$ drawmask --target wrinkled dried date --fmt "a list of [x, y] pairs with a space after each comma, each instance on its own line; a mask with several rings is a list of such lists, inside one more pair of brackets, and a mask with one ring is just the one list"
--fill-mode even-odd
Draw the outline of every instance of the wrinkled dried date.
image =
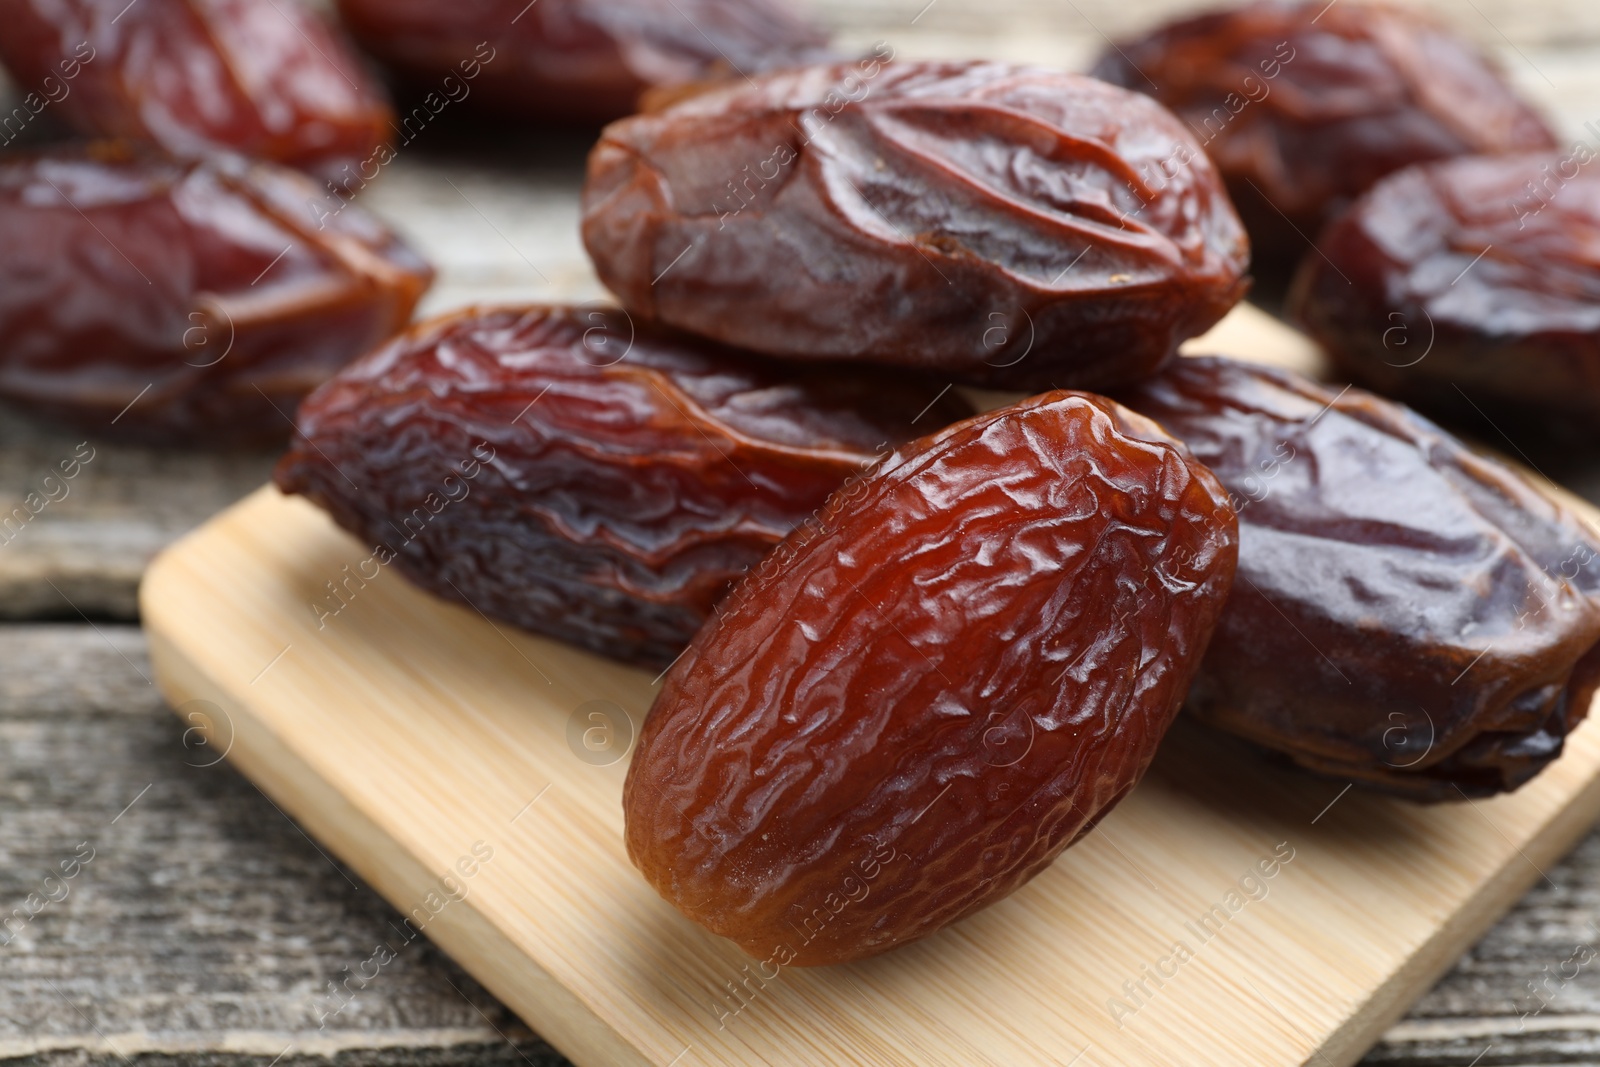
[[1237, 580], [1187, 704], [1200, 719], [1280, 752], [1309, 769], [1422, 799], [1455, 799], [1515, 789], [1561, 753], [1564, 735], [1586, 714], [1600, 671], [1600, 543], [1589, 528], [1510, 468], [1468, 451], [1461, 443], [1409, 409], [1358, 390], [1337, 393], [1291, 373], [1211, 358], [1183, 359], [1123, 399], [1182, 439], [1233, 494], [1241, 528]]
[[299, 172], [230, 158], [196, 164], [132, 155], [113, 145], [8, 159], [0, 165], [0, 397], [101, 434], [168, 443], [224, 444], [283, 439], [290, 430], [289, 414], [302, 396], [363, 350], [401, 328], [431, 279], [431, 269], [372, 216], [353, 206], [314, 229], [305, 205], [321, 191]]
[[[622, 659], [659, 668], [679, 655], [728, 586], [855, 473], [923, 427], [939, 427], [971, 411], [936, 386], [831, 368], [799, 371], [704, 344], [635, 329], [625, 314], [612, 310], [536, 307], [474, 309], [426, 322], [346, 369], [302, 405], [295, 446], [278, 466], [277, 483], [326, 507], [341, 525], [372, 543], [424, 589], [503, 619]], [[318, 616], [341, 609], [337, 588]]]
[[907, 446], [843, 491], [740, 585], [671, 671], [644, 725], [623, 794], [629, 855], [659, 892], [687, 915], [772, 966], [825, 964], [865, 957], [919, 939], [1009, 894], [1040, 871], [1134, 787], [1175, 714], [1228, 592], [1236, 551], [1236, 526], [1216, 479], [1154, 424], [1099, 396], [1056, 392], [971, 419]]
[[1467, 409], [1467, 393], [1480, 405], [1546, 416], [1562, 411], [1588, 426], [1600, 412], [1600, 178], [1595, 152], [1580, 143], [1570, 153], [1460, 160], [1410, 169], [1384, 180], [1330, 228], [1320, 244], [1327, 258], [1308, 257], [1291, 295], [1290, 310], [1325, 347], [1342, 371], [1375, 389], [1427, 406]]
[[1372, 3], [1268, 2], [1184, 19], [1108, 51], [1093, 71], [1097, 77], [1155, 96], [1189, 124], [1219, 168], [1250, 233], [1256, 276], [1279, 291], [1323, 225], [1381, 177], [1409, 164], [1453, 156], [1555, 147], [1553, 135], [1474, 45], [1425, 16], [1404, 8]]
[[0, 58], [29, 96], [31, 112], [48, 105], [90, 136], [149, 141], [176, 155], [193, 158], [227, 150], [291, 165], [340, 184], [388, 138], [393, 117], [382, 93], [339, 33], [303, 3], [273, 0], [0, 0]]
[[473, 4], [453, 0], [337, 0], [343, 19], [363, 46], [414, 81], [433, 87], [487, 42], [495, 57], [482, 66], [481, 97], [503, 110], [542, 119], [573, 122], [604, 122], [633, 113], [645, 90], [721, 76], [735, 76], [826, 57], [827, 36], [780, 0], [542, 0], [534, 6], [523, 0], [482, 0]]
[[1215, 323], [1243, 294], [1248, 253], [1243, 230], [1210, 163], [1180, 123], [1149, 99], [1080, 76], [991, 62], [886, 64], [874, 59], [783, 72], [720, 87], [609, 126], [589, 159], [582, 236], [603, 280], [632, 313], [757, 351], [795, 358], [847, 358], [905, 365], [992, 386], [1105, 388], [1146, 377], [1186, 339]]

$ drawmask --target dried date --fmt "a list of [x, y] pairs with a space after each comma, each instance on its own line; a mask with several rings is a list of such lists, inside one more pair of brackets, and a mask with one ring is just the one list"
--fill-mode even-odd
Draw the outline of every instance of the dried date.
[[1381, 182], [1325, 233], [1322, 257], [1308, 257], [1291, 295], [1290, 310], [1325, 348], [1343, 372], [1378, 391], [1442, 410], [1467, 409], [1471, 394], [1515, 414], [1545, 419], [1556, 413], [1589, 427], [1600, 409], [1600, 188], [1595, 151], [1579, 143], [1569, 153], [1457, 160], [1409, 169]]
[[[847, 371], [784, 368], [755, 357], [635, 328], [624, 312], [592, 308], [532, 306], [473, 309], [426, 322], [349, 367], [303, 404], [295, 444], [276, 470], [279, 487], [309, 496], [426, 590], [483, 612], [627, 661], [659, 668], [679, 655], [730, 584], [882, 451], [971, 411], [936, 385]], [[336, 585], [318, 619], [343, 605]]]
[[104, 145], [9, 159], [0, 164], [0, 398], [100, 434], [154, 442], [222, 445], [283, 439], [297, 401], [346, 362], [402, 327], [433, 276], [429, 266], [372, 216], [352, 205], [315, 228], [306, 207], [321, 191], [297, 171], [231, 157], [207, 162], [180, 162]]
[[1416, 11], [1384, 4], [1270, 1], [1184, 19], [1109, 50], [1094, 69], [1095, 76], [1154, 96], [1187, 122], [1219, 168], [1251, 236], [1256, 278], [1281, 293], [1293, 268], [1328, 221], [1382, 176], [1414, 163], [1475, 153], [1500, 153], [1554, 147], [1554, 137], [1535, 111], [1520, 99], [1489, 60], [1470, 42]]
[[1426, 801], [1514, 790], [1560, 754], [1566, 733], [1586, 714], [1600, 674], [1600, 543], [1591, 529], [1509, 467], [1477, 454], [1415, 412], [1360, 390], [1334, 391], [1287, 372], [1221, 359], [1188, 357], [1122, 399], [1181, 438], [1232, 494], [1241, 527], [1237, 580], [1187, 704], [1201, 720], [1279, 752], [1311, 770]]
[[826, 57], [828, 36], [783, 0], [541, 0], [533, 6], [522, 0], [337, 0], [343, 20], [363, 46], [416, 85], [434, 88], [474, 57], [483, 61], [475, 90], [499, 111], [550, 121], [598, 124], [633, 113], [646, 90], [726, 76], [738, 76]]
[[340, 34], [304, 3], [267, 0], [0, 0], [0, 59], [26, 92], [30, 112], [49, 106], [89, 136], [152, 142], [174, 155], [191, 158], [228, 150], [293, 166], [344, 186], [387, 138], [394, 118], [383, 94]]
[[992, 62], [886, 64], [872, 57], [861, 62], [783, 71], [699, 93], [662, 109], [612, 124], [591, 154], [584, 195], [583, 238], [603, 280], [634, 315], [779, 357], [852, 359], [910, 366], [984, 386], [1106, 388], [1151, 374], [1185, 340], [1215, 323], [1243, 295], [1248, 252], [1243, 230], [1210, 163], [1182, 125], [1149, 99], [1080, 76]]
[[629, 855], [660, 893], [691, 918], [771, 966], [827, 964], [863, 958], [921, 938], [1007, 895], [1038, 873], [1134, 787], [1175, 715], [1227, 594], [1235, 561], [1237, 527], [1216, 479], [1154, 424], [1097, 395], [1055, 392], [968, 420], [902, 448], [864, 479], [839, 492], [738, 587], [667, 677], [642, 731], [623, 794]]

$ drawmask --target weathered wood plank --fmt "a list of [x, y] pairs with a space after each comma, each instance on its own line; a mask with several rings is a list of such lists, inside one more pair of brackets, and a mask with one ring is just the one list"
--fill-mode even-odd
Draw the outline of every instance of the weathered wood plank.
[[[427, 942], [401, 940], [399, 915], [311, 842], [256, 789], [203, 746], [185, 745], [184, 728], [149, 686], [143, 637], [134, 626], [80, 625], [0, 627], [0, 1064], [111, 1062], [140, 1054], [150, 1062], [302, 1062], [408, 1063], [563, 1063]], [[397, 952], [340, 1012], [327, 986], [361, 970], [382, 942]]]
[[[400, 947], [394, 911], [309, 841], [251, 785], [199, 745], [184, 746], [183, 727], [149, 687], [143, 638], [133, 626], [0, 626], [0, 923], [28, 905], [29, 894], [58, 896], [29, 921], [0, 928], [0, 1037], [0, 1065], [112, 1064], [139, 1054], [154, 1064], [265, 1064], [289, 1047], [282, 1064], [340, 1063], [400, 1065], [563, 1063], [446, 959], [421, 940]], [[1479, 1065], [1594, 1062], [1600, 1055], [1600, 958], [1563, 966], [1580, 946], [1600, 946], [1593, 924], [1600, 901], [1600, 833], [1563, 862], [1442, 981], [1366, 1060], [1367, 1065], [1467, 1065], [1489, 1046]], [[344, 1011], [317, 1025], [334, 1001], [317, 997], [386, 942], [402, 949]], [[94, 856], [71, 880], [45, 883], [87, 841]]]
[[[166, 544], [258, 486], [268, 477], [274, 457], [265, 453], [225, 454], [132, 448], [42, 426], [9, 412], [0, 414], [0, 618], [122, 618], [136, 618], [135, 590], [145, 565]], [[75, 478], [62, 477], [67, 470], [77, 470]]]

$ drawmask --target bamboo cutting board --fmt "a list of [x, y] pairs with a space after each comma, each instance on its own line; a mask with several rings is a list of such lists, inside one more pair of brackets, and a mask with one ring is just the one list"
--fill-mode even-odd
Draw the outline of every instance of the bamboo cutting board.
[[[847, 968], [760, 970], [736, 949], [685, 921], [635, 874], [623, 852], [620, 796], [629, 748], [655, 691], [649, 675], [514, 629], [417, 591], [395, 572], [343, 584], [343, 602], [327, 598], [371, 553], [309, 504], [264, 488], [169, 550], [149, 570], [140, 597], [160, 688], [188, 725], [192, 763], [228, 758], [410, 919], [344, 981], [351, 996], [413, 937], [429, 937], [579, 1065], [886, 1064], [1348, 1065], [1600, 814], [1600, 724], [1591, 716], [1554, 766], [1512, 797], [1432, 807], [1412, 806], [1272, 767], [1241, 746], [1179, 723], [1143, 784], [1088, 838], [1014, 896], [927, 941]], [[1202, 347], [1308, 366], [1305, 343], [1241, 310]]]

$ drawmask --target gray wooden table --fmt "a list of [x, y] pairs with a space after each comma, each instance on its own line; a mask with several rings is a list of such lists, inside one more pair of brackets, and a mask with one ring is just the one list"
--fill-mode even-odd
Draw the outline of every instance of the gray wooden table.
[[[299, 1065], [559, 1064], [565, 1062], [439, 952], [418, 941], [338, 1015], [324, 1018], [327, 986], [366, 959], [400, 917], [224, 762], [215, 766], [153, 690], [134, 594], [141, 569], [163, 545], [266, 480], [273, 456], [155, 452], [95, 441], [95, 456], [64, 498], [0, 544], [0, 893], [0, 1065]], [[575, 236], [584, 138], [489, 129], [453, 116], [408, 150], [366, 200], [424, 247], [442, 269], [425, 311], [482, 300], [599, 297]], [[1367, 1064], [1522, 1065], [1600, 1061], [1600, 888], [1600, 834], [1594, 835], [1547, 875], [1368, 1055]], [[1130, 3], [1124, 0], [829, 0], [819, 6], [851, 44], [890, 40], [902, 55], [986, 54], [1082, 67], [1109, 35], [1129, 32], [1193, 0]], [[1440, 0], [1439, 10], [1499, 53], [1515, 78], [1575, 138], [1600, 115], [1600, 7], [1591, 0]], [[82, 439], [0, 411], [0, 512], [7, 511]], [[1546, 473], [1600, 501], [1600, 457], [1560, 451], [1535, 456]]]

